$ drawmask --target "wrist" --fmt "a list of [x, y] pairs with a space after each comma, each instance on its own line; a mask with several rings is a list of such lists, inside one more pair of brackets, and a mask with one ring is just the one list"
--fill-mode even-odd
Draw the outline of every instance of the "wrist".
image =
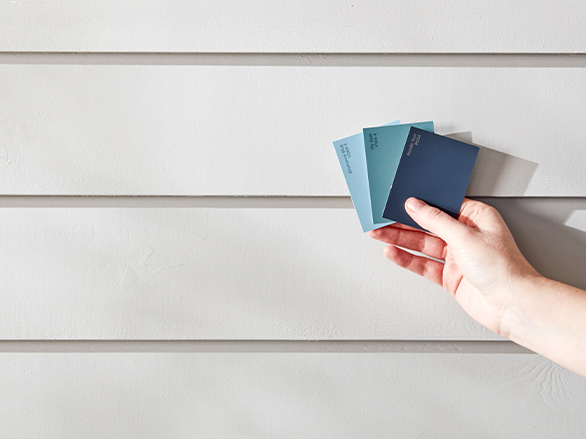
[[537, 296], [543, 286], [552, 281], [535, 272], [520, 276], [509, 282], [506, 288], [501, 293], [506, 299], [499, 321], [499, 327], [498, 334], [524, 346], [528, 344], [530, 339], [534, 337], [538, 329], [535, 318], [538, 311], [535, 305], [540, 302]]
[[552, 360], [573, 371], [586, 377], [586, 326], [583, 319], [586, 314], [586, 291], [540, 276], [532, 276], [524, 279], [510, 291], [512, 299], [502, 314], [500, 334], [525, 347]]

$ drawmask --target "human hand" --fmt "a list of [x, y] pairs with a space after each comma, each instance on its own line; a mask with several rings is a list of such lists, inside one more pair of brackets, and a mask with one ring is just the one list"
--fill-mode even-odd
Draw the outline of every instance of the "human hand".
[[[385, 247], [385, 256], [396, 264], [439, 284], [452, 294], [465, 311], [478, 322], [500, 335], [506, 335], [503, 317], [516, 300], [515, 291], [523, 290], [515, 285], [527, 279], [540, 277], [522, 255], [501, 216], [495, 209], [481, 202], [465, 199], [463, 203], [457, 220], [444, 212], [411, 197], [406, 203], [406, 211], [419, 225], [434, 234], [396, 223], [368, 233], [371, 237], [391, 245]], [[445, 263], [406, 252], [398, 247], [416, 251]]]

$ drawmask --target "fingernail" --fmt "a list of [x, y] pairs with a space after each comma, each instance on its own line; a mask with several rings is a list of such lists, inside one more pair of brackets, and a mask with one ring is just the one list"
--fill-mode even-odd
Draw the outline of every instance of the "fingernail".
[[415, 198], [409, 198], [406, 203], [407, 208], [412, 211], [414, 212], [418, 212], [421, 208], [425, 206], [425, 203]]

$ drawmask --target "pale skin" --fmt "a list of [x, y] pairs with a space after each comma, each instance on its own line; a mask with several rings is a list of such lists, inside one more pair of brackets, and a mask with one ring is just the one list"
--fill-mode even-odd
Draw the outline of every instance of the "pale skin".
[[[427, 233], [414, 228], [396, 223], [368, 233], [372, 237], [388, 244], [384, 250], [386, 257], [396, 264], [437, 283], [447, 290], [471, 317], [492, 331], [528, 348], [581, 375], [586, 377], [586, 291], [548, 279], [538, 274], [522, 255], [503, 219], [495, 209], [481, 202], [465, 199], [463, 203], [457, 220], [443, 212], [411, 197], [405, 204], [406, 211], [419, 225], [433, 233]], [[413, 250], [443, 262], [412, 254], [402, 249]]]

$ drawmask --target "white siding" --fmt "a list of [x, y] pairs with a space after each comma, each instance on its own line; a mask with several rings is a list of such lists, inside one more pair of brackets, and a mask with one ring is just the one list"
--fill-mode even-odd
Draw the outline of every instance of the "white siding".
[[28, 353], [0, 355], [2, 432], [5, 437], [86, 438], [166, 437], [183, 438], [257, 438], [262, 437], [301, 438], [411, 437], [458, 438], [481, 437], [581, 438], [584, 433], [584, 407], [586, 403], [586, 381], [535, 355], [367, 353]]
[[448, 293], [409, 272], [391, 266], [382, 255], [382, 245], [362, 234], [353, 209], [293, 209], [131, 208], [1, 208], [0, 272], [4, 291], [0, 316], [0, 333], [7, 339], [400, 339], [497, 339], [496, 335], [477, 324], [462, 311]]
[[290, 0], [275, 2], [268, 0], [233, 1], [229, 0], [199, 1], [175, 0], [132, 0], [109, 2], [97, 0], [36, 2], [25, 0], [1, 0], [0, 5], [0, 51], [149, 52], [323, 52], [369, 53], [376, 52], [468, 53], [473, 52], [498, 53], [583, 53], [586, 48], [586, 36], [582, 31], [586, 6], [582, 0], [567, 0], [563, 3], [497, 0], [485, 2], [472, 2], [465, 0], [415, 0], [404, 2], [379, 0], [353, 1], [321, 0]]
[[[139, 198], [5, 197], [0, 212], [0, 276], [3, 280], [0, 313], [0, 333], [4, 339], [153, 339], [360, 340], [475, 340], [498, 339], [496, 335], [478, 325], [463, 312], [449, 294], [436, 285], [390, 264], [382, 255], [382, 245], [362, 233], [349, 199], [309, 198]], [[586, 212], [586, 200], [580, 199], [484, 199], [503, 214], [524, 254], [541, 274], [586, 289], [586, 277], [582, 269], [586, 251], [586, 234], [576, 219]]]
[[586, 68], [573, 67], [546, 68], [448, 67], [332, 67], [207, 65], [64, 65], [23, 63], [0, 65], [0, 111], [2, 151], [0, 189], [3, 194], [94, 195], [348, 195], [331, 142], [369, 127], [400, 118], [404, 122], [433, 120], [440, 134], [461, 133], [463, 139], [490, 149], [482, 152], [468, 193], [472, 196], [586, 196], [586, 124]]
[[0, 0], [0, 437], [78, 438], [83, 437], [446, 437], [584, 438], [586, 380], [493, 334], [470, 320], [444, 290], [392, 265], [382, 257], [382, 245], [360, 233], [331, 141], [385, 122], [434, 120], [437, 131], [483, 146], [468, 192], [499, 208], [524, 253], [542, 274], [584, 288], [586, 185], [586, 65], [585, 2], [574, 0], [560, 2], [432, 0], [286, 1], [54, 1]]

